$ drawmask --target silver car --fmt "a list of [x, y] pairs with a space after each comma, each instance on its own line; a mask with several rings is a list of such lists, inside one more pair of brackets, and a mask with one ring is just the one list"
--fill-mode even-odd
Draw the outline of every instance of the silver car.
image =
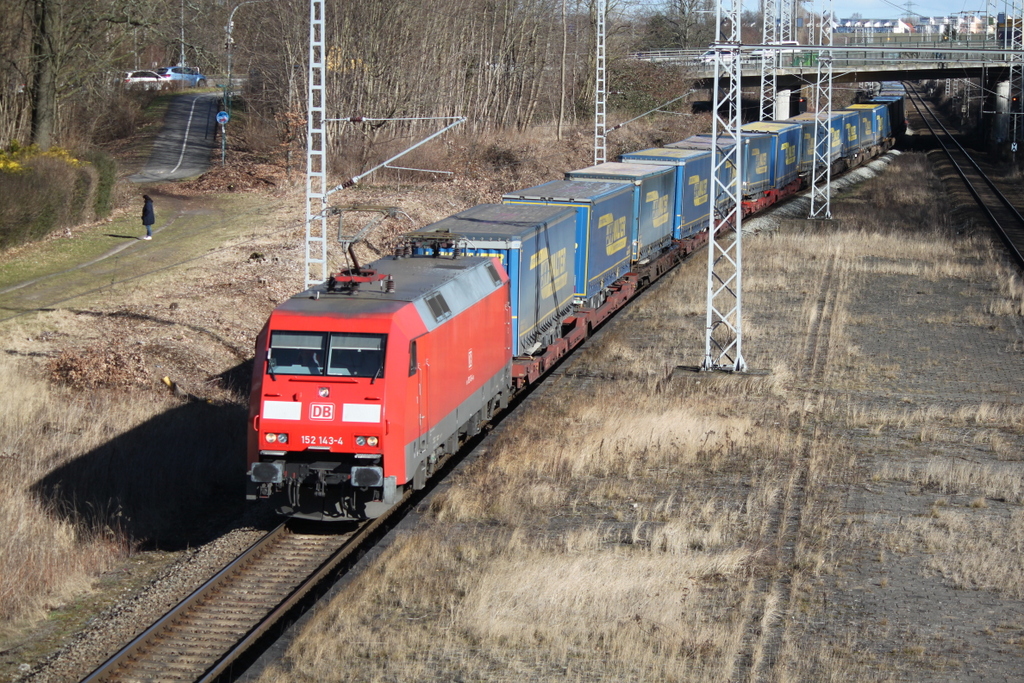
[[206, 77], [200, 73], [198, 69], [191, 67], [174, 66], [157, 69], [157, 73], [165, 83], [175, 83], [192, 87], [205, 87], [207, 83]]
[[126, 72], [124, 83], [125, 87], [150, 90], [151, 89], [160, 89], [164, 83], [163, 79], [156, 72], [147, 70]]

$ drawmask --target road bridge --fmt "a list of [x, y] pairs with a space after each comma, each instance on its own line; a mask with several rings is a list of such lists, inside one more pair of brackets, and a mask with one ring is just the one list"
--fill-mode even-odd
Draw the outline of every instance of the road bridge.
[[[832, 50], [833, 80], [838, 83], [957, 78], [984, 78], [995, 81], [1008, 79], [1011, 63], [1024, 61], [1021, 53], [993, 46], [984, 47], [979, 43], [946, 42], [896, 45], [839, 45], [828, 48], [811, 45], [781, 48], [777, 73], [780, 88], [795, 87], [815, 80], [819, 51], [826, 49]], [[631, 54], [633, 59], [688, 68], [700, 85], [709, 86], [714, 76], [714, 58], [709, 52], [694, 50], [655, 50]], [[727, 48], [740, 57], [744, 88], [759, 85], [762, 55], [773, 46], [759, 45], [740, 45]]]
[[777, 56], [776, 81], [776, 111], [791, 111], [790, 98], [814, 84], [817, 78], [819, 53], [831, 51], [833, 84], [864, 83], [900, 80], [976, 80], [981, 87], [977, 91], [982, 103], [977, 110], [992, 142], [998, 144], [1018, 137], [1022, 124], [1016, 120], [1020, 113], [1010, 103], [1024, 101], [1024, 93], [1020, 92], [1019, 74], [1014, 78], [1012, 70], [1023, 68], [1024, 52], [1007, 48], [993, 37], [973, 36], [971, 40], [946, 41], [912, 36], [874, 36], [871, 42], [855, 42], [863, 36], [836, 35], [837, 43], [831, 46], [799, 45], [717, 44], [710, 50], [660, 50], [634, 53], [631, 58], [659, 64], [677, 65], [691, 76], [695, 87], [711, 89], [714, 83], [715, 49], [727, 65], [733, 59], [740, 59], [742, 88], [756, 88], [760, 85], [763, 59]]

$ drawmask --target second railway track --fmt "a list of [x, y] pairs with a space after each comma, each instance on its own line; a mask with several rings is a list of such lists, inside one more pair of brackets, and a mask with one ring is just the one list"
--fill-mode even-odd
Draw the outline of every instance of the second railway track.
[[1004, 242], [1010, 254], [1019, 266], [1024, 267], [1024, 217], [1011, 200], [1007, 198], [942, 121], [930, 102], [921, 96], [913, 85], [907, 84], [908, 100], [912, 103], [925, 124], [937, 140], [980, 207], [986, 214]]

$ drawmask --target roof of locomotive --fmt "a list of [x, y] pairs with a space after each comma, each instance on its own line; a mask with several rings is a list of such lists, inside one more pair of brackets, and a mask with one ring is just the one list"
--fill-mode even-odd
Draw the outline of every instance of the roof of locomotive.
[[[428, 329], [433, 328], [479, 301], [501, 286], [507, 279], [494, 265], [490, 257], [462, 257], [457, 259], [422, 257], [405, 258], [387, 257], [366, 265], [361, 271], [375, 271], [381, 278], [350, 288], [337, 288], [332, 292], [326, 283], [319, 284], [290, 298], [279, 306], [276, 311], [292, 314], [355, 317], [392, 314], [410, 303], [416, 307]], [[385, 283], [388, 278], [394, 283], [394, 291], [389, 291]]]

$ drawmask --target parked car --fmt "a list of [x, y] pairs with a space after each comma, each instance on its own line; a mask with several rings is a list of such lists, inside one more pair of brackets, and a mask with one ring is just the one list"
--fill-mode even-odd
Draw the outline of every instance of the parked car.
[[164, 82], [160, 75], [153, 71], [145, 70], [126, 72], [124, 83], [126, 87], [138, 88], [148, 90], [161, 88]]
[[190, 87], [205, 87], [207, 83], [206, 77], [200, 73], [197, 68], [189, 67], [176, 66], [160, 68], [156, 71], [165, 83], [172, 83], [179, 82]]

